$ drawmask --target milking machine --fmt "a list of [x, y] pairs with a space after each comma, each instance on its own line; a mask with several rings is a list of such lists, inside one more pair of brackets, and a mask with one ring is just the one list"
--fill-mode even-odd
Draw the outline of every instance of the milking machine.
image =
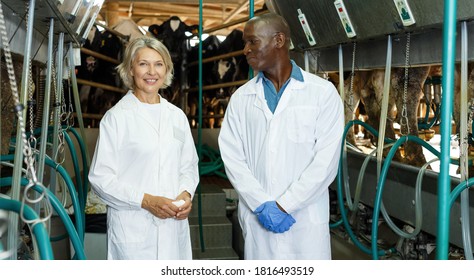
[[[37, 8], [35, 0], [29, 1], [3, 1], [0, 5], [0, 28], [10, 84], [15, 105], [14, 109], [17, 125], [16, 136], [11, 139], [15, 154], [3, 154], [0, 158], [2, 167], [0, 208], [9, 211], [8, 218], [0, 214], [0, 259], [32, 258], [37, 259], [53, 259], [52, 243], [68, 237], [75, 252], [74, 259], [85, 259], [84, 248], [84, 212], [88, 188], [87, 175], [89, 159], [87, 149], [83, 141], [85, 135], [81, 118], [79, 100], [74, 72], [74, 49], [89, 30], [83, 30], [85, 26], [90, 26], [90, 21], [94, 22], [103, 1], [63, 1], [56, 3], [49, 0], [42, 1]], [[10, 42], [15, 44], [15, 52], [19, 41], [24, 41], [18, 44], [24, 44], [21, 93], [18, 89], [14, 71]], [[43, 70], [46, 74], [44, 93], [35, 92], [32, 67], [33, 58], [46, 63]], [[22, 244], [19, 231], [24, 225], [32, 235], [33, 248], [25, 257], [18, 255], [18, 244]], [[24, 30], [8, 39], [7, 24], [14, 24], [18, 20], [10, 15], [23, 14], [22, 10], [26, 10], [26, 28], [19, 25], [16, 30]], [[66, 230], [67, 235], [51, 236], [51, 218], [58, 216]], [[68, 147], [73, 165], [74, 181], [64, 167], [66, 146]], [[80, 122], [81, 134], [72, 127], [73, 97]], [[82, 159], [82, 174], [75, 147], [71, 134], [79, 145]], [[42, 97], [40, 115], [35, 114], [36, 96]], [[64, 78], [69, 80], [67, 92], [69, 104], [65, 99]], [[43, 43], [45, 38], [37, 38], [39, 33], [47, 38], [46, 49]], [[5, 17], [4, 8], [8, 9], [8, 18]], [[35, 129], [35, 123], [42, 125]], [[33, 29], [37, 31], [33, 37]], [[63, 66], [65, 59], [68, 64]]]

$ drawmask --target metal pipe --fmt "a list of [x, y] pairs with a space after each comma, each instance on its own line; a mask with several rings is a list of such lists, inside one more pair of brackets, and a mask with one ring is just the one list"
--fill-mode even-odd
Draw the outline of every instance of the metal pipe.
[[[21, 93], [19, 97], [20, 101], [24, 108], [26, 108], [26, 101], [28, 92], [29, 74], [29, 66], [30, 64], [33, 27], [35, 12], [35, 0], [30, 0], [28, 15], [27, 30], [25, 42]], [[18, 122], [17, 126], [16, 143], [14, 159], [14, 163], [12, 189], [12, 199], [20, 201], [20, 190], [21, 172], [23, 160], [23, 151], [24, 145], [21, 126], [25, 124]], [[18, 243], [18, 214], [12, 213], [9, 218], [8, 237], [8, 248], [13, 251], [9, 259], [16, 260], [17, 258], [16, 248]], [[26, 116], [26, 110], [22, 110], [23, 120]]]
[[88, 36], [91, 30], [100, 11], [101, 7], [101, 5], [95, 5], [96, 9], [93, 13], [87, 26], [86, 27], [82, 36], [82, 39], [86, 39]]
[[[467, 22], [463, 21], [461, 25], [461, 77], [460, 112], [460, 160], [460, 180], [461, 182], [469, 180], [468, 167], [468, 133], [467, 129], [468, 103], [468, 95], [467, 93], [468, 83], [467, 79], [468, 75], [468, 41]], [[469, 203], [469, 189], [465, 189], [461, 194], [461, 219], [464, 254], [467, 260], [472, 260], [473, 256], [471, 238], [470, 222]]]
[[[202, 90], [210, 90], [214, 89], [223, 88], [234, 86], [241, 85], [247, 82], [249, 80], [239, 80], [241, 81], [237, 81], [225, 83], [211, 85], [205, 86], [201, 86]], [[189, 88], [191, 89], [186, 89], [183, 91], [188, 92], [195, 92], [199, 90], [201, 88]]]
[[[202, 37], [203, 31], [202, 27], [203, 23], [203, 0], [199, 0], [199, 29], [198, 27], [199, 44], [198, 48], [199, 52], [198, 59], [199, 63], [198, 72], [198, 84], [199, 88], [198, 109], [198, 122], [197, 126], [198, 130], [197, 137], [197, 151], [200, 164], [202, 159], [202, 96], [203, 91], [202, 86], [202, 70]], [[198, 214], [199, 234], [200, 238], [201, 252], [205, 252], [205, 248], [203, 228], [202, 221], [202, 205], [201, 186], [199, 182], [197, 187], [198, 197]]]
[[450, 210], [448, 201], [450, 193], [450, 178], [449, 174], [450, 154], [451, 124], [454, 84], [454, 67], [456, 48], [456, 14], [457, 0], [444, 1], [443, 47], [443, 53], [442, 58], [443, 64], [442, 71], [443, 75], [442, 80], [442, 88], [443, 88], [441, 112], [441, 145], [440, 168], [440, 174], [438, 182], [438, 222], [436, 245], [436, 258], [440, 260], [448, 260], [449, 238]]
[[[58, 137], [59, 133], [60, 123], [60, 114], [62, 95], [62, 89], [63, 85], [62, 81], [63, 67], [64, 38], [64, 33], [62, 31], [59, 35], [58, 44], [57, 58], [56, 65], [56, 89], [54, 105], [53, 112], [53, 138], [52, 157], [53, 161], [57, 162], [57, 150], [59, 143]], [[50, 190], [54, 193], [56, 193], [56, 176], [51, 176], [50, 181]], [[55, 174], [53, 169], [51, 169], [51, 174]]]
[[79, 35], [85, 23], [89, 17], [89, 15], [93, 6], [93, 3], [89, 3], [89, 6], [87, 8], [86, 12], [85, 12], [83, 17], [76, 31], [76, 34]]
[[[82, 112], [80, 102], [79, 92], [77, 84], [77, 81], [75, 73], [74, 52], [73, 53], [74, 48], [72, 43], [69, 43], [69, 70], [71, 78], [71, 84], [73, 91], [73, 95], [77, 117], [80, 129], [82, 139], [87, 143], [86, 132], [85, 134]], [[86, 157], [86, 161], [88, 166], [90, 165], [90, 159], [87, 145], [85, 145], [86, 153], [85, 152]]]
[[[214, 61], [225, 58], [239, 56], [239, 55], [243, 55], [243, 50], [239, 50], [237, 51], [231, 52], [229, 53], [216, 56], [207, 58], [206, 59], [202, 59], [201, 63], [205, 63]], [[190, 62], [188, 65], [188, 67], [197, 65], [201, 62], [197, 61], [193, 61], [195, 62]]]
[[46, 150], [48, 129], [51, 90], [52, 72], [53, 55], [54, 37], [54, 18], [50, 18], [50, 26], [48, 38], [47, 69], [45, 91], [43, 105], [43, 112], [41, 136], [39, 157], [38, 164], [38, 181], [43, 183], [44, 170], [46, 154]]
[[339, 44], [338, 52], [339, 64], [339, 90], [342, 101], [345, 102], [345, 98], [344, 79], [344, 74], [343, 57], [343, 53], [342, 44]]
[[[255, 16], [254, 13], [254, 0], [249, 0], [249, 19], [253, 18]], [[250, 66], [249, 71], [249, 79], [252, 79], [254, 76], [254, 72], [252, 68]]]
[[105, 61], [113, 63], [117, 65], [120, 64], [120, 61], [118, 60], [102, 54], [88, 49], [81, 46], [80, 51], [83, 53], [100, 59]]
[[387, 46], [386, 65], [385, 70], [384, 83], [381, 112], [379, 127], [379, 135], [377, 145], [377, 181], [379, 178], [380, 171], [381, 169], [381, 165], [383, 154], [384, 141], [386, 125], [388, 110], [388, 103], [390, 91], [391, 64], [392, 58], [392, 40], [391, 35], [388, 35], [387, 42]]
[[102, 88], [103, 89], [120, 93], [124, 93], [123, 94], [127, 92], [127, 90], [120, 88], [115, 87], [108, 85], [90, 81], [76, 78], [77, 82], [77, 84], [86, 85], [98, 88]]

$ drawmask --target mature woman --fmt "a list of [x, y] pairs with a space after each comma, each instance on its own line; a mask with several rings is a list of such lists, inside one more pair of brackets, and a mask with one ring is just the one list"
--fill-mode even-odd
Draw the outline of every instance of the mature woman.
[[189, 225], [187, 219], [191, 209], [191, 200], [199, 180], [198, 169], [198, 159], [187, 118], [182, 110], [175, 106], [159, 95], [158, 90], [170, 86], [173, 75], [173, 65], [169, 52], [163, 44], [154, 38], [142, 37], [130, 42], [126, 49], [123, 62], [117, 67], [119, 75], [130, 90], [120, 101], [105, 114], [100, 124], [100, 131], [89, 174], [89, 178], [92, 188], [107, 205], [108, 259], [192, 259]]

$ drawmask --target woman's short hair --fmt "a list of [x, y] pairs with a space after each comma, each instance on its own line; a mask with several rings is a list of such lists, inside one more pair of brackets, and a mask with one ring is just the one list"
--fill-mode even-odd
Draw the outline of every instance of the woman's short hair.
[[165, 45], [158, 40], [154, 38], [146, 36], [136, 38], [127, 45], [122, 63], [117, 66], [116, 68], [120, 76], [126, 87], [133, 89], [135, 84], [133, 77], [131, 73], [132, 64], [138, 50], [145, 47], [150, 48], [158, 52], [162, 57], [167, 70], [164, 84], [163, 84], [162, 88], [165, 88], [171, 85], [174, 71], [173, 67], [173, 63], [169, 52]]

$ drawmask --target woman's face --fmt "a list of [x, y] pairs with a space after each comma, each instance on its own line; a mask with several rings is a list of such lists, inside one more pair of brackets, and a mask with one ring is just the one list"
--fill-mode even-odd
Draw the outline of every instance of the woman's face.
[[136, 94], [157, 94], [159, 89], [162, 87], [165, 81], [167, 69], [162, 56], [158, 52], [153, 49], [145, 47], [138, 50], [132, 63], [132, 68], [130, 71], [133, 77], [135, 86], [134, 90]]

